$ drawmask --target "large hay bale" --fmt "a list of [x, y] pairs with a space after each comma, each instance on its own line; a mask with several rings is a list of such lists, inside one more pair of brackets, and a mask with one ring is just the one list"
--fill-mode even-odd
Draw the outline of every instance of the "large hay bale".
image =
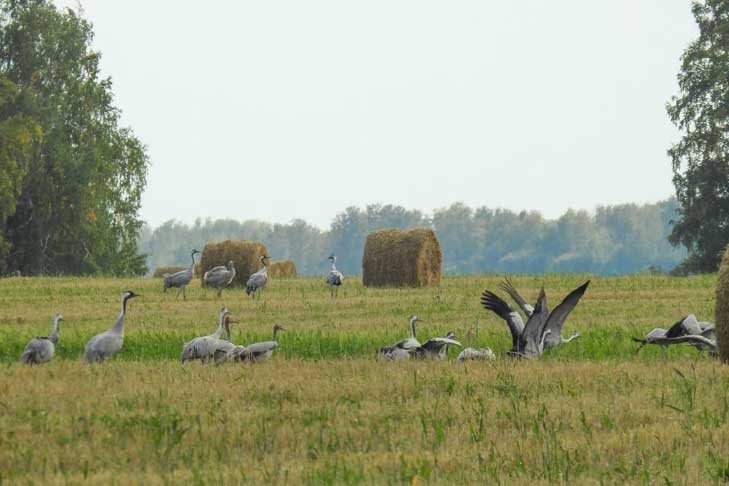
[[188, 266], [176, 265], [172, 265], [168, 266], [161, 266], [156, 268], [153, 274], [153, 278], [161, 278], [166, 273], [172, 274], [183, 270], [187, 270]]
[[390, 286], [399, 287], [421, 287], [439, 284], [442, 271], [442, 256], [439, 242], [434, 232], [429, 229], [414, 229], [407, 231], [392, 229], [369, 233], [365, 245], [363, 259], [363, 282], [365, 286], [380, 287]]
[[297, 277], [297, 270], [295, 265], [293, 261], [289, 259], [289, 260], [271, 262], [269, 266], [268, 272], [269, 276], [273, 278], [292, 277]]
[[715, 319], [717, 339], [717, 343], [721, 360], [725, 363], [729, 364], [729, 249], [728, 247], [722, 259], [719, 271], [716, 292]]
[[200, 261], [200, 271], [199, 276], [201, 279], [206, 271], [218, 265], [226, 265], [231, 260], [233, 261], [236, 272], [237, 273], [231, 285], [244, 286], [251, 274], [257, 271], [261, 268], [260, 257], [268, 254], [265, 246], [260, 242], [256, 242], [237, 240], [227, 240], [223, 242], [216, 242], [205, 244]]

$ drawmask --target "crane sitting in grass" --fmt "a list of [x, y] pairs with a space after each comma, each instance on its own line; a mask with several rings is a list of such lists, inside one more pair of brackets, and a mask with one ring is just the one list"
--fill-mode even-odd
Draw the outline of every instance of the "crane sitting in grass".
[[186, 300], [185, 290], [186, 286], [190, 283], [193, 278], [194, 274], [195, 261], [194, 257], [196, 253], [201, 253], [196, 249], [192, 249], [191, 256], [192, 262], [189, 268], [172, 274], [163, 274], [164, 279], [163, 290], [164, 294], [168, 288], [178, 288], [176, 298], [179, 298], [180, 291], [182, 292], [183, 300]]
[[218, 316], [218, 324], [216, 330], [210, 335], [195, 338], [184, 344], [180, 358], [183, 363], [190, 361], [199, 359], [204, 363], [214, 358], [215, 352], [220, 346], [224, 346], [224, 342], [220, 341], [226, 317], [230, 316], [230, 312], [226, 307], [222, 307]]
[[471, 347], [474, 331], [473, 329], [469, 329], [466, 336], [466, 346], [457, 357], [457, 361], [478, 360], [491, 360], [495, 359], [495, 355], [489, 347], [485, 348], [475, 349]]
[[21, 356], [21, 362], [31, 365], [34, 364], [42, 364], [48, 362], [53, 358], [55, 351], [55, 347], [58, 343], [59, 339], [59, 325], [63, 318], [62, 314], [58, 313], [54, 316], [53, 326], [53, 330], [50, 336], [40, 336], [33, 339], [27, 344]]
[[84, 352], [84, 359], [89, 363], [103, 361], [113, 356], [122, 349], [124, 337], [124, 326], [126, 311], [127, 301], [140, 296], [132, 291], [126, 291], [121, 294], [121, 311], [114, 325], [106, 331], [91, 338], [86, 345]]
[[378, 354], [381, 357], [388, 360], [407, 360], [415, 350], [421, 346], [421, 344], [417, 339], [417, 322], [420, 321], [417, 315], [413, 315], [409, 317], [409, 322], [411, 333], [410, 337], [402, 340], [390, 346], [384, 346], [379, 349]]
[[237, 346], [226, 353], [225, 361], [252, 362], [258, 362], [263, 361], [271, 357], [273, 353], [278, 347], [278, 333], [286, 330], [281, 324], [275, 324], [273, 328], [273, 340], [255, 343], [244, 346]]

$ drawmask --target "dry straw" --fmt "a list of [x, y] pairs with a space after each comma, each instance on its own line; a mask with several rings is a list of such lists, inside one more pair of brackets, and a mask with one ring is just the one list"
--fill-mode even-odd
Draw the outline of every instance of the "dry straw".
[[715, 323], [716, 323], [717, 343], [721, 360], [725, 363], [729, 363], [729, 246], [723, 257], [719, 271], [716, 292]]
[[267, 248], [260, 242], [256, 242], [237, 240], [227, 240], [223, 242], [209, 243], [204, 247], [200, 264], [200, 272], [197, 274], [201, 279], [206, 271], [218, 265], [226, 266], [232, 259], [236, 271], [236, 275], [232, 285], [244, 286], [251, 274], [261, 269], [260, 256], [267, 255]]
[[368, 235], [365, 245], [363, 259], [363, 282], [365, 286], [380, 287], [421, 287], [440, 284], [442, 269], [442, 256], [439, 242], [434, 232], [429, 229], [414, 229], [406, 231], [392, 229], [373, 232]]
[[291, 277], [297, 277], [297, 270], [295, 265], [293, 261], [289, 259], [289, 260], [280, 261], [272, 262], [269, 267], [268, 272], [269, 276], [274, 278]]
[[172, 274], [184, 270], [188, 269], [188, 266], [172, 265], [170, 266], [161, 266], [156, 268], [153, 274], [153, 278], [161, 278], [165, 273]]

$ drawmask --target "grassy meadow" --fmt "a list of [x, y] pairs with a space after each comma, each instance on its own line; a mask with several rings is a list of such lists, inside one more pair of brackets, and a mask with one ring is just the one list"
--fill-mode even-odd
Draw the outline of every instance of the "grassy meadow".
[[[666, 327], [689, 312], [702, 320], [713, 320], [715, 275], [680, 278], [647, 275], [613, 278], [594, 278], [583, 300], [568, 319], [563, 335], [581, 331], [583, 338], [549, 352], [538, 363], [503, 359], [485, 363], [457, 363], [453, 349], [450, 361], [390, 363], [373, 360], [377, 348], [408, 336], [407, 316], [416, 312], [424, 321], [419, 327], [420, 340], [452, 330], [462, 340], [468, 327], [477, 329], [473, 347], [489, 346], [500, 356], [511, 347], [507, 325], [480, 307], [478, 297], [483, 288], [495, 289], [502, 276], [446, 277], [438, 289], [368, 289], [351, 277], [333, 301], [321, 278], [275, 279], [258, 302], [248, 299], [240, 288], [224, 291], [222, 299], [193, 283], [186, 302], [162, 293], [159, 279], [11, 278], [0, 282], [0, 483], [171, 484], [184, 481], [194, 484], [262, 483], [279, 484], [443, 484], [551, 484], [718, 484], [729, 480], [729, 369], [687, 347], [647, 348], [637, 355], [630, 336], [641, 336], [656, 326]], [[234, 325], [233, 342], [241, 343], [269, 339], [274, 322], [286, 326], [271, 361], [255, 365], [183, 366], [177, 361], [184, 340], [214, 331], [217, 310], [224, 303], [240, 322]], [[129, 303], [124, 349], [115, 359], [98, 367], [79, 362], [87, 338], [110, 327], [119, 311], [119, 293], [127, 288], [144, 296]], [[58, 311], [64, 315], [56, 358], [47, 366], [28, 368], [16, 362], [28, 339], [50, 332], [52, 315]], [[514, 284], [531, 301], [544, 283], [552, 308], [588, 275], [515, 276]]]

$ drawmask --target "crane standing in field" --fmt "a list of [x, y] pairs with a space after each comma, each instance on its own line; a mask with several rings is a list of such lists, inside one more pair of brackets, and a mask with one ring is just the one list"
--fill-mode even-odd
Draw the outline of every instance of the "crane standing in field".
[[231, 284], [236, 275], [236, 271], [234, 266], [234, 262], [230, 260], [227, 266], [217, 266], [204, 273], [203, 282], [208, 285], [217, 289], [217, 297], [221, 296], [223, 288]]
[[21, 362], [31, 365], [34, 364], [42, 364], [48, 362], [53, 358], [55, 351], [55, 347], [59, 341], [59, 323], [63, 320], [63, 316], [59, 312], [54, 316], [53, 326], [53, 330], [50, 336], [40, 336], [33, 339], [27, 344], [21, 356]]
[[331, 268], [327, 276], [326, 282], [330, 289], [332, 298], [338, 296], [338, 291], [339, 287], [343, 284], [344, 277], [342, 273], [336, 269], [336, 256], [333, 252], [328, 258], [331, 262]]
[[140, 295], [128, 290], [121, 294], [121, 311], [114, 325], [106, 331], [91, 338], [86, 345], [84, 352], [84, 358], [88, 363], [92, 363], [105, 360], [113, 356], [122, 349], [124, 334], [124, 326], [127, 302], [133, 298], [139, 297]]
[[[544, 348], [549, 349], [557, 346], [561, 344], [567, 344], [576, 339], [581, 337], [581, 333], [576, 333], [566, 339], [561, 335], [564, 319], [556, 319], [551, 322], [550, 332], [545, 339]], [[513, 285], [511, 278], [507, 277], [504, 281], [499, 284], [499, 288], [509, 294], [522, 310], [528, 319], [534, 311], [534, 307], [528, 304], [522, 296], [521, 296]], [[565, 300], [576, 299], [578, 302], [589, 283], [589, 280], [580, 294], [581, 287], [573, 292], [575, 295], [570, 294]]]
[[259, 258], [263, 268], [251, 275], [246, 284], [246, 294], [254, 297], [257, 293], [260, 299], [260, 291], [265, 289], [268, 279], [266, 260], [270, 257], [263, 255]]
[[219, 346], [225, 346], [225, 342], [220, 340], [226, 318], [230, 316], [230, 312], [226, 307], [222, 307], [218, 316], [218, 325], [215, 331], [210, 335], [195, 338], [184, 344], [181, 354], [181, 362], [185, 362], [199, 359], [204, 363], [213, 358]]
[[186, 300], [185, 290], [186, 286], [190, 283], [193, 278], [194, 274], [195, 261], [194, 257], [196, 253], [202, 253], [198, 250], [194, 248], [191, 252], [191, 256], [192, 262], [189, 268], [172, 274], [164, 274], [163, 293], [166, 293], [167, 288], [178, 288], [176, 298], [179, 298], [180, 291], [182, 292], [183, 300]]

